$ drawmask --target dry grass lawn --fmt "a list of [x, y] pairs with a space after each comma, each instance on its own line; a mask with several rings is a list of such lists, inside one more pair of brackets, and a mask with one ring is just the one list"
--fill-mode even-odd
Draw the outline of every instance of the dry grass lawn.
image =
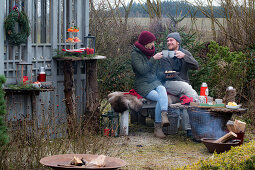
[[[121, 150], [118, 155], [118, 157], [128, 162], [128, 165], [122, 169], [174, 169], [182, 167], [186, 165], [195, 163], [201, 159], [205, 159], [214, 155], [208, 152], [206, 147], [201, 143], [195, 142], [191, 139], [186, 137], [186, 135], [183, 131], [179, 131], [177, 135], [168, 135], [166, 139], [159, 139], [153, 136], [153, 127], [131, 125], [130, 130], [129, 136], [113, 138], [111, 138], [114, 144]], [[250, 131], [246, 132], [245, 143], [255, 138], [255, 132]]]

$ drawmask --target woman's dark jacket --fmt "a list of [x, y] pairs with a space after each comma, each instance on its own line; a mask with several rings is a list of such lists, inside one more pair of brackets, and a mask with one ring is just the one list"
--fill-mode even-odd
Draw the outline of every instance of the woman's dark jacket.
[[152, 56], [149, 60], [147, 57], [141, 50], [134, 46], [133, 50], [131, 54], [132, 59], [131, 60], [133, 71], [135, 74], [135, 78], [134, 87], [135, 91], [143, 97], [148, 96], [149, 92], [153, 90], [160, 85], [162, 85], [163, 84], [159, 81], [163, 78], [164, 75], [162, 70], [158, 70], [160, 69], [160, 60], [155, 60]]

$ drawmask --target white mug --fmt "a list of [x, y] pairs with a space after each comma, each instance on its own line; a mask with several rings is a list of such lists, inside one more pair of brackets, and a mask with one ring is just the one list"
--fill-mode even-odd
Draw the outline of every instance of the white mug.
[[222, 104], [222, 99], [215, 99], [216, 104]]
[[164, 58], [171, 57], [169, 58], [173, 58], [175, 55], [175, 51], [163, 50], [162, 53]]

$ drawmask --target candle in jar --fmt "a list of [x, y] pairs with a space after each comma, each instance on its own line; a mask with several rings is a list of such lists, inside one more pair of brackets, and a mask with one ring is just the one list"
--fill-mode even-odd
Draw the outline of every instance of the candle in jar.
[[23, 76], [23, 82], [24, 84], [27, 80], [28, 82], [28, 76]]
[[90, 49], [90, 54], [94, 54], [94, 49]]

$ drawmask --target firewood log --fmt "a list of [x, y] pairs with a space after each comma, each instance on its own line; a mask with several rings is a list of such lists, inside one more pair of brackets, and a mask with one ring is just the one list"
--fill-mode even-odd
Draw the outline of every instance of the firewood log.
[[99, 155], [98, 157], [90, 161], [87, 165], [87, 167], [95, 167], [93, 166], [100, 167], [104, 167], [105, 165], [105, 160], [106, 156], [104, 155]]
[[236, 133], [244, 132], [245, 131], [246, 123], [239, 120], [235, 120], [234, 125], [236, 126], [237, 132]]
[[226, 125], [228, 130], [231, 132], [231, 131], [235, 133], [236, 133], [234, 123], [234, 121], [229, 120]]
[[230, 132], [226, 134], [220, 138], [213, 142], [218, 143], [223, 143], [230, 139], [237, 137], [237, 136], [234, 132]]
[[81, 166], [83, 165], [83, 163], [81, 159], [77, 157], [73, 156], [75, 157], [71, 160], [70, 165]]

